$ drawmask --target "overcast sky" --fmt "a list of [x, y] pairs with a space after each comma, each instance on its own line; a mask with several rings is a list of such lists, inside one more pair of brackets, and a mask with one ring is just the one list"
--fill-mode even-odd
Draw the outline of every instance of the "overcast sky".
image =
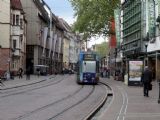
[[74, 22], [74, 18], [73, 15], [74, 17], [74, 12], [70, 3], [68, 0], [44, 0], [48, 5], [51, 9], [52, 11], [55, 15], [61, 17], [59, 18], [63, 18], [66, 22], [67, 20], [67, 23], [72, 24]]

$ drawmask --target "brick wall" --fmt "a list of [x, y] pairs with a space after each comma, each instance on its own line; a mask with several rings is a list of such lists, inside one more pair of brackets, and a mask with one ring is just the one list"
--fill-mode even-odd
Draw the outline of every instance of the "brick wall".
[[4, 74], [5, 71], [9, 69], [9, 62], [8, 64], [9, 56], [9, 49], [7, 49], [1, 48], [0, 51], [0, 76]]

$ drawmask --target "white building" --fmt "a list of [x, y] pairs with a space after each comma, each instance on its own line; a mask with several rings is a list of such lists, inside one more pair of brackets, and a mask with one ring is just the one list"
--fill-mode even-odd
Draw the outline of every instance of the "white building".
[[1, 32], [0, 38], [0, 42], [1, 48], [0, 53], [1, 51], [0, 58], [0, 75], [3, 75], [5, 71], [12, 71], [16, 73], [19, 68], [25, 69], [26, 45], [26, 23], [27, 23], [25, 19], [23, 9], [20, 0], [0, 0], [0, 6], [1, 4], [0, 11], [0, 34]]
[[25, 18], [24, 13], [20, 0], [16, 1], [18, 0], [11, 0], [11, 26], [12, 24], [11, 29], [11, 53], [12, 63], [11, 67], [12, 71], [13, 71], [17, 72], [19, 68], [22, 68], [24, 71], [26, 67], [25, 68], [26, 62], [26, 30], [27, 22]]

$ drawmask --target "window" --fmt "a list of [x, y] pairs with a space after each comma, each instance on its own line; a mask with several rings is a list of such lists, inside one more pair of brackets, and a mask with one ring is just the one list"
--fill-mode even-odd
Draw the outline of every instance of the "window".
[[96, 62], [94, 61], [83, 61], [82, 71], [84, 72], [88, 72], [95, 73], [96, 71]]
[[20, 37], [20, 42], [24, 41], [23, 40], [23, 34], [21, 34]]
[[12, 23], [14, 26], [15, 24], [15, 14], [13, 14]]
[[13, 49], [16, 49], [16, 40], [13, 40]]
[[23, 29], [23, 19], [21, 17], [20, 22], [20, 28]]
[[16, 15], [16, 25], [19, 25], [19, 15]]

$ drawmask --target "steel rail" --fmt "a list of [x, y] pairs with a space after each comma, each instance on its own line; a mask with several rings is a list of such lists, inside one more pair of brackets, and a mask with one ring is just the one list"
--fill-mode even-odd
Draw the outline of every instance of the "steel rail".
[[[47, 108], [55, 105], [56, 104], [66, 100], [67, 99], [68, 99], [74, 96], [83, 89], [84, 86], [82, 86], [78, 89], [72, 94], [67, 95], [67, 96], [60, 99], [56, 101], [46, 105], [42, 107], [36, 109], [27, 113], [16, 118], [13, 119], [15, 120], [21, 120], [28, 117], [29, 116], [33, 114], [43, 110]], [[53, 118], [59, 115], [64, 112], [64, 111], [60, 113], [59, 113], [55, 116]]]
[[[63, 81], [65, 77], [62, 78], [62, 79], [55, 81], [54, 80], [52, 84], [52, 82], [48, 82], [50, 83], [42, 86], [40, 86], [33, 88], [28, 88], [30, 89], [25, 88], [28, 90], [21, 90], [23, 91], [18, 90], [18, 92], [11, 93], [5, 92], [7, 93], [2, 93], [0, 94], [5, 94], [6, 95], [1, 95], [0, 98], [1, 99], [2, 98], [9, 97], [15, 95], [21, 94], [32, 91], [37, 90], [42, 88], [47, 87], [58, 84], [59, 83]], [[11, 92], [13, 92], [12, 90]]]
[[[92, 88], [92, 90], [87, 94], [89, 95], [85, 95], [87, 96], [82, 99], [78, 101], [74, 104], [60, 112], [52, 117], [51, 117], [48, 119], [46, 120], [53, 120], [54, 119], [65, 112], [69, 110], [78, 105], [90, 97], [90, 95], [94, 92], [95, 88], [94, 84]], [[72, 97], [73, 97], [73, 96], [72, 95]]]
[[106, 94], [104, 96], [96, 106], [94, 106], [88, 114], [88, 115], [83, 118], [82, 120], [91, 120], [95, 115], [95, 114], [99, 112], [99, 111], [103, 106], [107, 100], [108, 97], [113, 95], [114, 94], [110, 91], [112, 91], [111, 87], [107, 84], [102, 82], [98, 82], [103, 85], [104, 85], [106, 90]]

